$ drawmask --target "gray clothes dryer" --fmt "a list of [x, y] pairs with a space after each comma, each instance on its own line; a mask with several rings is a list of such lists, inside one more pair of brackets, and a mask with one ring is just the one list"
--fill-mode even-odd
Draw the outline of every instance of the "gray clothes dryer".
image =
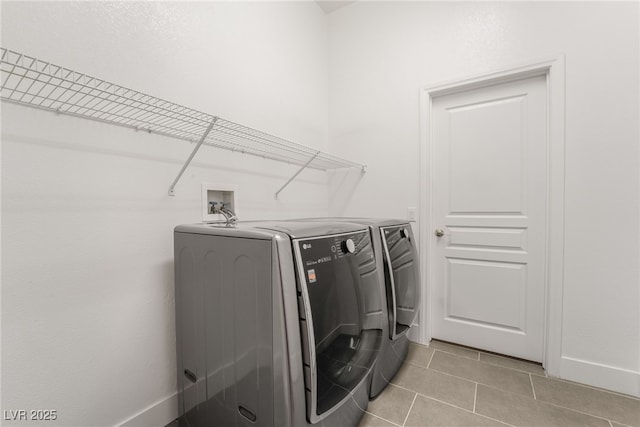
[[386, 295], [388, 318], [388, 330], [383, 341], [379, 358], [371, 378], [370, 397], [375, 397], [382, 391], [397, 372], [406, 358], [408, 350], [408, 332], [418, 314], [420, 299], [419, 261], [411, 227], [408, 222], [393, 220], [375, 220], [371, 222], [363, 219], [358, 223], [367, 224], [371, 227], [372, 239], [380, 239]]
[[174, 233], [179, 425], [192, 427], [209, 426], [356, 426], [367, 406], [371, 370], [377, 359], [387, 321], [383, 299], [379, 290], [379, 277], [369, 229], [363, 225], [329, 222], [241, 222], [232, 227], [210, 224], [177, 226]]
[[398, 371], [406, 358], [409, 342], [407, 334], [417, 315], [420, 303], [419, 261], [411, 226], [407, 221], [394, 219], [333, 217], [331, 218], [310, 218], [305, 221], [325, 221], [349, 222], [369, 227], [377, 260], [380, 280], [387, 316], [387, 322], [383, 331], [383, 338], [378, 359], [372, 371], [369, 394], [371, 399], [377, 397]]

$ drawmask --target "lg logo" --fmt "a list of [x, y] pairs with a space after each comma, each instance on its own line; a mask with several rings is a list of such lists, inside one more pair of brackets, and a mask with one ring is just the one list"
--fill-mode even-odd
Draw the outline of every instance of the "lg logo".
[[313, 246], [310, 244], [306, 244], [305, 242], [302, 246], [304, 250], [309, 249]]

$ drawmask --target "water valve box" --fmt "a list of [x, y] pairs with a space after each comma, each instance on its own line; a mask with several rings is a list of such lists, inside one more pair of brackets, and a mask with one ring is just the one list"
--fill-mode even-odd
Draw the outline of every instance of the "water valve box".
[[233, 212], [238, 216], [236, 192], [236, 187], [231, 185], [216, 184], [210, 183], [202, 183], [202, 206], [203, 222], [225, 221], [225, 217], [219, 213], [215, 213], [214, 210], [223, 206]]

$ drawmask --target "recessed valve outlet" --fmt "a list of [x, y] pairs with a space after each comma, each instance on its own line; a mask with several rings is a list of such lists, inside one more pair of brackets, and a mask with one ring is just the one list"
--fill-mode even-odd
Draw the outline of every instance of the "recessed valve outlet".
[[235, 186], [210, 183], [202, 183], [203, 222], [229, 222], [229, 218], [238, 218], [238, 213], [237, 192]]

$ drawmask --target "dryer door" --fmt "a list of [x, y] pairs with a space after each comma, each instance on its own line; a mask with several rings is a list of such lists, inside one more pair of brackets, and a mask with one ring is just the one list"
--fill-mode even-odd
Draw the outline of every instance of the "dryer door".
[[299, 304], [305, 378], [305, 386], [307, 390], [307, 417], [310, 422], [315, 423], [330, 414], [349, 398], [352, 391], [365, 379], [376, 358], [381, 340], [381, 320], [382, 304], [378, 289], [376, 265], [369, 234], [366, 230], [361, 232], [294, 240], [294, 247], [298, 266]]
[[418, 260], [410, 225], [406, 224], [397, 226], [381, 227], [380, 229], [384, 251], [385, 281], [388, 285], [389, 323], [390, 338], [394, 339], [398, 336], [408, 331], [416, 317], [418, 311], [420, 298]]

